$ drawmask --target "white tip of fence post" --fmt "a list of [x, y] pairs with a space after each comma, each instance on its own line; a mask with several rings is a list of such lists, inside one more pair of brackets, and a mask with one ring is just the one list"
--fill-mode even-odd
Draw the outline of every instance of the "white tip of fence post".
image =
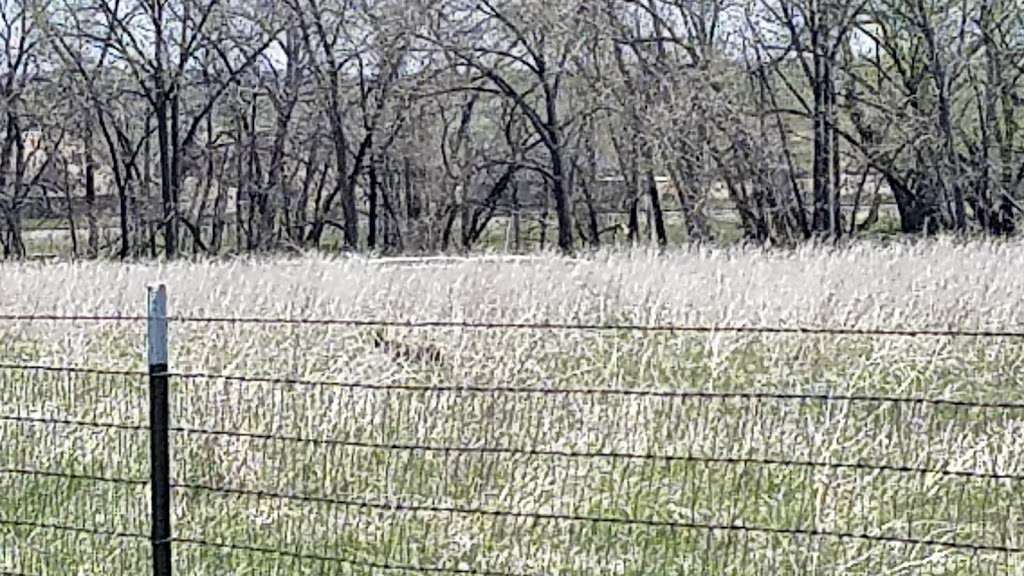
[[167, 291], [165, 285], [148, 286], [148, 361], [150, 366], [161, 365], [165, 367], [168, 363], [167, 314]]

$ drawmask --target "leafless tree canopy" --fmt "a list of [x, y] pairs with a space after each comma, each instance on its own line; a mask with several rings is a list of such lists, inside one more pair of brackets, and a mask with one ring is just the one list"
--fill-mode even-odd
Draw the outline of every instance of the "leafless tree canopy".
[[568, 252], [618, 241], [713, 242], [728, 227], [750, 241], [779, 244], [863, 234], [886, 217], [903, 233], [1013, 234], [1024, 211], [1024, 137], [1019, 133], [1024, 101], [1024, 5], [1017, 0], [0, 0], [0, 248], [4, 257], [23, 258], [32, 223], [55, 220], [69, 232], [75, 255], [124, 257], [308, 249], [396, 252], [456, 251], [499, 245], [513, 251], [548, 245]]

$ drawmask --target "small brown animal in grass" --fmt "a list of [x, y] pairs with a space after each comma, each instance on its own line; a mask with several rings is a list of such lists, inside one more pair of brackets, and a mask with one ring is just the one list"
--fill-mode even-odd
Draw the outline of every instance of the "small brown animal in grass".
[[444, 353], [440, 348], [426, 344], [411, 344], [399, 341], [388, 337], [384, 328], [374, 330], [371, 341], [373, 348], [387, 353], [393, 360], [404, 363], [409, 362], [421, 364], [440, 365], [444, 363]]

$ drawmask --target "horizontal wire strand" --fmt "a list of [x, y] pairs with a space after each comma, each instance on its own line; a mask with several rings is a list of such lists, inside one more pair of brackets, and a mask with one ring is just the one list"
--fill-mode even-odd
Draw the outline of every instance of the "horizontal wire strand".
[[130, 540], [139, 540], [150, 541], [150, 536], [137, 533], [108, 530], [82, 527], [40, 522], [0, 518], [0, 527], [49, 530], [88, 535]]
[[0, 468], [0, 475], [5, 475], [35, 477], [104, 483], [138, 486], [148, 486], [150, 482], [146, 480], [94, 475], [59, 472], [22, 468]]
[[148, 317], [142, 316], [99, 314], [94, 315], [74, 314], [0, 314], [0, 321], [11, 322], [57, 322], [80, 323], [110, 323], [133, 322], [142, 322], [148, 320]]
[[987, 545], [930, 539], [875, 535], [862, 533], [789, 528], [762, 527], [739, 524], [719, 524], [643, 519], [636, 519], [569, 514], [529, 512], [452, 506], [413, 505], [396, 502], [389, 503], [308, 496], [233, 488], [216, 487], [193, 483], [172, 483], [172, 489], [198, 491], [223, 495], [287, 500], [310, 503], [336, 505], [347, 507], [392, 512], [440, 514], [451, 514], [544, 521], [556, 521], [681, 530], [693, 530], [713, 532], [735, 532], [855, 540], [879, 543], [912, 545], [979, 552], [990, 552], [1014, 554], [1024, 553], [1024, 547], [1014, 547], [1007, 545]]
[[[615, 332], [712, 334], [721, 333], [780, 335], [911, 337], [995, 338], [1024, 339], [1024, 330], [998, 329], [925, 329], [856, 328], [815, 326], [676, 325], [672, 324], [625, 324], [534, 322], [498, 322], [474, 321], [360, 319], [338, 318], [233, 317], [176, 315], [167, 317], [169, 322], [184, 324], [215, 324], [305, 326], [329, 326], [361, 328], [451, 329], [533, 331]], [[68, 322], [89, 323], [142, 322], [147, 320], [147, 316], [116, 315], [4, 314], [0, 314], [0, 321], [17, 322]]]
[[698, 463], [736, 465], [756, 465], [782, 467], [818, 468], [840, 470], [856, 470], [942, 476], [993, 481], [1024, 481], [1024, 475], [903, 466], [857, 462], [852, 463], [761, 458], [717, 457], [620, 452], [593, 452], [543, 449], [525, 449], [479, 446], [442, 446], [422, 444], [387, 443], [364, 442], [313, 438], [249, 432], [241, 432], [185, 427], [171, 427], [171, 432], [191, 435], [301, 444], [388, 451], [480, 455], [542, 457], [551, 457], [573, 459], [597, 459], [641, 461], [667, 463]]
[[148, 425], [93, 421], [69, 419], [0, 414], [0, 422], [6, 422], [37, 425], [49, 425], [86, 428], [112, 430], [132, 432], [149, 432], [151, 428]]
[[362, 328], [383, 327], [417, 329], [460, 329], [483, 330], [544, 331], [665, 333], [749, 333], [753, 334], [859, 336], [923, 337], [953, 337], [1024, 338], [1024, 331], [998, 330], [966, 330], [855, 328], [821, 327], [792, 327], [709, 325], [668, 325], [531, 322], [502, 322], [430, 320], [422, 321], [392, 320], [324, 319], [301, 319], [246, 317], [204, 317], [176, 316], [169, 317], [169, 321], [181, 323], [272, 325], [343, 326]]
[[129, 370], [123, 370], [70, 366], [59, 366], [35, 364], [23, 364], [0, 362], [0, 370], [35, 372], [76, 374], [81, 375], [108, 376], [114, 377], [137, 378], [146, 377], [150, 375], [149, 371]]
[[397, 391], [435, 393], [465, 393], [533, 395], [610, 396], [675, 399], [805, 401], [921, 405], [941, 406], [958, 408], [1013, 411], [1024, 410], [1024, 403], [1008, 402], [987, 402], [963, 400], [873, 395], [784, 393], [776, 392], [719, 392], [633, 389], [625, 388], [569, 388], [510, 386], [450, 385], [431, 386], [389, 383], [347, 382], [325, 380], [264, 377], [197, 372], [169, 372], [153, 373], [137, 371], [96, 369], [92, 368], [0, 363], [0, 370], [14, 370], [129, 377], [164, 376], [187, 380], [218, 380], [243, 384], [280, 385], [378, 391]]
[[[169, 320], [184, 324], [211, 324], [388, 327], [417, 329], [452, 328], [479, 330], [527, 330], [714, 334], [718, 333], [847, 336], [993, 338], [1024, 338], [1024, 332], [993, 330], [908, 330], [798, 327], [627, 325], [421, 321], [423, 322], [329, 319], [231, 318], [177, 316]], [[1005, 402], [976, 402], [960, 400], [896, 397], [814, 394], [689, 392], [627, 389], [569, 389], [534, 387], [430, 386], [355, 383], [170, 372], [161, 375], [189, 379], [225, 380], [231, 382], [393, 391], [615, 396], [696, 399], [719, 399], [882, 403], [939, 406], [973, 409], [1015, 411], [1024, 409], [1024, 404]], [[893, 537], [868, 534], [747, 526], [738, 524], [722, 525], [449, 507], [359, 502], [196, 485], [180, 484], [174, 488], [238, 495], [299, 500], [394, 511], [481, 515], [499, 517], [715, 531], [772, 534], [847, 539], [972, 551], [1020, 554], [1024, 548], [924, 539]], [[991, 480], [1021, 480], [1020, 476], [880, 465], [827, 463], [759, 459], [701, 459], [691, 457], [620, 453], [593, 453], [535, 450], [517, 451], [503, 448], [365, 444], [354, 447], [451, 452], [514, 454], [560, 457], [600, 457], [801, 466], [820, 466], [943, 475]], [[23, 416], [0, 416], [0, 421], [92, 427], [134, 431], [149, 431], [149, 426]], [[0, 519], [0, 526], [66, 531], [107, 537], [149, 540], [145, 535], [24, 521]], [[34, 365], [0, 364], [0, 369], [130, 377], [148, 376], [148, 372]], [[0, 315], [1, 321], [140, 322], [147, 317], [114, 316]], [[146, 484], [141, 481], [18, 469], [0, 469], [0, 473], [32, 475], [85, 480]], [[364, 566], [377, 569], [510, 576], [502, 572], [406, 566], [369, 563]], [[231, 548], [313, 559], [317, 557], [270, 549], [174, 538], [174, 542]], [[334, 442], [321, 440], [179, 428], [180, 432], [305, 442]], [[342, 558], [322, 557], [328, 561], [349, 561]]]
[[300, 553], [281, 549], [231, 543], [216, 542], [200, 539], [184, 537], [173, 537], [170, 542], [205, 547], [212, 547], [229, 550], [287, 557], [299, 560], [306, 560], [343, 563], [353, 567], [366, 568], [387, 571], [399, 571], [444, 574], [460, 574], [472, 576], [533, 576], [527, 574], [508, 572], [503, 572], [465, 568], [420, 566], [359, 560], [338, 556], [320, 554]]
[[1004, 402], [984, 402], [933, 398], [837, 394], [810, 394], [767, 392], [717, 392], [633, 389], [619, 388], [560, 388], [546, 387], [457, 385], [439, 386], [386, 383], [341, 382], [325, 380], [260, 377], [194, 372], [170, 372], [169, 377], [191, 380], [217, 380], [245, 384], [280, 385], [365, 390], [420, 392], [539, 395], [606, 396], [638, 397], [672, 399], [760, 400], [841, 402], [944, 406], [950, 407], [1001, 410], [1024, 410], [1024, 403]]

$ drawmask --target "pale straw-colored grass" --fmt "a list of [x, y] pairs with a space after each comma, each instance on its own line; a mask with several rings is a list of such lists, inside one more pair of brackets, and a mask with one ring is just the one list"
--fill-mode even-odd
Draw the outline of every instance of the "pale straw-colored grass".
[[[794, 529], [1016, 547], [1024, 546], [1021, 482], [880, 470], [878, 465], [1024, 476], [1024, 411], [863, 402], [771, 401], [545, 394], [406, 391], [372, 388], [391, 384], [545, 388], [849, 394], [1010, 402], [1024, 401], [1024, 342], [1011, 339], [802, 336], [509, 330], [388, 329], [387, 337], [413, 346], [429, 343], [446, 351], [441, 367], [399, 362], [372, 346], [368, 328], [174, 324], [171, 333], [172, 370], [359, 383], [369, 389], [280, 385], [195, 378], [174, 381], [173, 417], [179, 426], [371, 444], [479, 447], [570, 452], [620, 452], [727, 459], [871, 464], [874, 470], [726, 462], [680, 462], [367, 448], [192, 434], [175, 435], [175, 477], [178, 482], [375, 503]], [[173, 315], [523, 322], [1024, 330], [1024, 245], [944, 242], [885, 247], [813, 248], [774, 253], [742, 249], [669, 254], [608, 253], [581, 259], [462, 260], [419, 263], [313, 258], [143, 265], [111, 263], [0, 265], [0, 313], [142, 315], [147, 283], [166, 282]], [[1024, 574], [1021, 555], [843, 539], [379, 509], [182, 489], [176, 492], [176, 531], [180, 536], [360, 560], [529, 574]], [[146, 478], [146, 440], [144, 434], [0, 424], [1, 466]], [[0, 370], [0, 402], [8, 412], [54, 418], [146, 423], [144, 379], [60, 375]], [[43, 517], [48, 521], [146, 532], [145, 488], [98, 487], [91, 483], [0, 475], [0, 517]], [[0, 361], [143, 370], [143, 324], [0, 323]], [[71, 561], [79, 573], [126, 574], [146, 564], [146, 547], [0, 529], [0, 570], [51, 571]], [[372, 569], [183, 545], [176, 551], [180, 574], [265, 573], [378, 573]]]

